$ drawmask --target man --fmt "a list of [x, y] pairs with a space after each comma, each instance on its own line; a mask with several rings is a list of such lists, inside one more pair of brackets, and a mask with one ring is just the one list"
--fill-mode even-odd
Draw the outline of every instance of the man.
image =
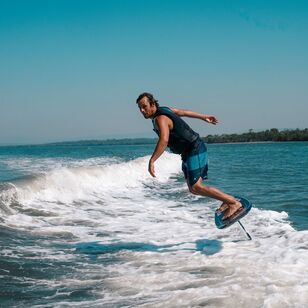
[[186, 122], [181, 119], [181, 117], [187, 117], [200, 119], [209, 123], [215, 125], [219, 122], [215, 116], [202, 114], [191, 111], [166, 107], [160, 107], [157, 100], [149, 93], [146, 92], [139, 95], [136, 102], [140, 111], [146, 119], [152, 119], [154, 131], [158, 134], [159, 139], [149, 162], [148, 170], [151, 176], [155, 177], [155, 173], [154, 162], [158, 159], [168, 146], [173, 153], [181, 154], [182, 160], [182, 167], [190, 192], [194, 194], [205, 196], [222, 201], [220, 210], [224, 212], [223, 221], [237, 213], [242, 207], [241, 203], [232, 196], [222, 192], [216, 188], [208, 186], [203, 183], [203, 179], [207, 179], [207, 173], [208, 167], [206, 146], [197, 133], [192, 130]]

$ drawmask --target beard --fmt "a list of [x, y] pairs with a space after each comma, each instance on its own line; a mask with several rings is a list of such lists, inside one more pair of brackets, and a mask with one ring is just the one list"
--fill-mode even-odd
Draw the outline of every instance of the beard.
[[143, 114], [143, 115], [145, 119], [149, 119], [150, 117], [151, 116], [147, 114]]

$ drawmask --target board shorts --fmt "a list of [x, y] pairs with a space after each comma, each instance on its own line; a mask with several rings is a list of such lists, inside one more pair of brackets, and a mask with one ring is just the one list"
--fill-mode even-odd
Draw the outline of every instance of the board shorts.
[[184, 174], [185, 178], [187, 182], [190, 186], [194, 185], [199, 179], [200, 177], [205, 180], [209, 177], [207, 177], [208, 167], [208, 154], [206, 145], [201, 139], [194, 148], [184, 155], [182, 155], [182, 170]]

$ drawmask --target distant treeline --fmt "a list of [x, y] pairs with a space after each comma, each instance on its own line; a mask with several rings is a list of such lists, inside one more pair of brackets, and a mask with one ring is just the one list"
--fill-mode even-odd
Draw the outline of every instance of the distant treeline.
[[[201, 138], [208, 143], [224, 143], [247, 142], [258, 142], [291, 141], [308, 141], [308, 128], [302, 130], [298, 129], [294, 130], [280, 130], [273, 128], [272, 129], [259, 132], [254, 132], [251, 128], [248, 132], [240, 134], [233, 134], [211, 135]], [[125, 139], [118, 139], [96, 140], [86, 140], [67, 142], [61, 142], [49, 144], [49, 145], [72, 146], [89, 146], [112, 145], [137, 145], [154, 144], [157, 142], [157, 138], [127, 138]]]
[[254, 132], [251, 128], [248, 132], [240, 134], [231, 134], [213, 135], [209, 135], [203, 138], [207, 143], [222, 143], [245, 142], [265, 142], [274, 141], [278, 142], [289, 141], [308, 141], [308, 129], [283, 130], [279, 131], [277, 128], [271, 128], [273, 129], [258, 132]]

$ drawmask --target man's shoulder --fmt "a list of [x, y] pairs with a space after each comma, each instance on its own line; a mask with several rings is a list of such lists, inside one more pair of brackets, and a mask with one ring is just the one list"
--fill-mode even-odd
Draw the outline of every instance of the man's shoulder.
[[162, 125], [164, 124], [168, 124], [168, 126], [172, 126], [173, 120], [171, 114], [173, 113], [169, 112], [162, 112], [164, 113], [159, 113], [153, 120], [155, 124], [159, 125], [162, 124]]
[[166, 106], [159, 106], [157, 109], [157, 114], [159, 115], [164, 114], [168, 115], [169, 114], [174, 114], [174, 108], [173, 108]]
[[154, 119], [155, 121], [159, 120], [157, 121], [166, 121], [171, 120], [169, 116], [165, 114], [161, 114], [157, 115]]

